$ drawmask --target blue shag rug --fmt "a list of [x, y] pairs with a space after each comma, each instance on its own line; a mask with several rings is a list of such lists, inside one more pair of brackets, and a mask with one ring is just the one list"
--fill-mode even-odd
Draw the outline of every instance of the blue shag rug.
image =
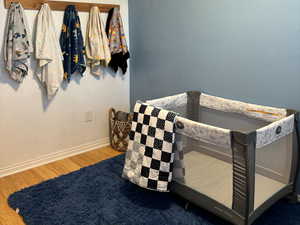
[[[191, 207], [188, 211], [184, 210], [184, 201], [169, 193], [160, 193], [144, 190], [122, 179], [121, 174], [124, 161], [124, 155], [116, 157], [62, 176], [25, 189], [15, 193], [10, 196], [8, 201], [10, 206], [14, 209], [19, 209], [19, 213], [23, 218], [27, 225], [228, 225], [230, 224], [221, 219], [206, 211], [196, 207]], [[300, 205], [290, 204], [280, 201], [260, 217], [255, 223], [255, 225], [300, 225]]]

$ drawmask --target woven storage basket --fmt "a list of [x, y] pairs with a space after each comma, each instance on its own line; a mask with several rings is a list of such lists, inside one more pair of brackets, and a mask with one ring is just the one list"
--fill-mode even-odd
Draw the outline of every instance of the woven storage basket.
[[116, 111], [113, 107], [109, 111], [109, 124], [110, 140], [110, 144], [112, 148], [118, 151], [124, 152], [127, 150], [129, 137], [129, 133], [131, 129], [132, 118], [132, 114], [120, 111]]

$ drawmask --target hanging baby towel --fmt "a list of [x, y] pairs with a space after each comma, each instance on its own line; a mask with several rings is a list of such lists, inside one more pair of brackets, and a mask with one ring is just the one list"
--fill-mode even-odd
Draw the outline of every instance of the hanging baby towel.
[[100, 66], [108, 66], [111, 59], [111, 55], [108, 43], [107, 35], [106, 35], [99, 8], [95, 6], [90, 9], [90, 14], [87, 26], [86, 41], [86, 51], [87, 61], [91, 68], [91, 72], [95, 75], [101, 75], [101, 70]]
[[5, 35], [4, 44], [4, 56], [5, 66], [10, 75], [10, 77], [18, 82], [22, 82], [24, 78], [28, 73], [29, 59], [32, 53], [32, 47], [29, 29], [22, 5], [19, 3], [11, 3], [8, 13]]
[[119, 66], [122, 70], [123, 74], [125, 74], [128, 66], [127, 61], [128, 60], [130, 56], [127, 45], [121, 15], [118, 7], [110, 10], [107, 21], [106, 27], [106, 31], [109, 41], [109, 45], [111, 53], [112, 58], [109, 64], [110, 67], [116, 72], [117, 72]]
[[62, 61], [63, 57], [61, 51], [58, 38], [56, 35], [53, 19], [49, 5], [45, 3], [42, 6], [39, 12], [37, 19], [36, 40], [35, 44], [36, 50], [36, 58], [38, 61], [37, 75], [40, 80], [46, 88], [48, 97], [50, 99], [54, 96], [58, 89], [63, 79], [64, 73]]
[[65, 10], [61, 35], [60, 40], [61, 49], [63, 53], [64, 79], [70, 81], [71, 75], [76, 72], [80, 73], [82, 76], [86, 69], [84, 57], [84, 52], [85, 52], [82, 34], [80, 20], [78, 13], [74, 5], [69, 5]]

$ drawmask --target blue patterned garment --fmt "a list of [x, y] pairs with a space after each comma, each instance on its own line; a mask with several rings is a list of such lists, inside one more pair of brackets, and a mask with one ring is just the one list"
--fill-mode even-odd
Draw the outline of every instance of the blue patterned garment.
[[64, 18], [63, 23], [62, 30], [60, 38], [60, 43], [63, 54], [64, 62], [63, 60], [64, 68], [64, 79], [69, 82], [72, 74], [76, 72], [80, 73], [82, 76], [86, 69], [85, 58], [84, 60], [85, 49], [82, 34], [80, 20], [78, 13], [74, 5], [69, 5], [65, 10]]

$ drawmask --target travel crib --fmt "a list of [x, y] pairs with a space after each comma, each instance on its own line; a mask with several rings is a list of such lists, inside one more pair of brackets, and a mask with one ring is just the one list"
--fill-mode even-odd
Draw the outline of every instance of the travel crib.
[[188, 201], [209, 211], [236, 225], [249, 225], [274, 203], [284, 197], [289, 196], [291, 200], [297, 200], [296, 187], [296, 182], [298, 171], [298, 163], [299, 135], [297, 127], [298, 117], [298, 111], [256, 105], [217, 97], [195, 91], [148, 101], [146, 103], [178, 113], [176, 125], [176, 147], [184, 153], [185, 177], [175, 177], [171, 186], [171, 192], [175, 193]]

